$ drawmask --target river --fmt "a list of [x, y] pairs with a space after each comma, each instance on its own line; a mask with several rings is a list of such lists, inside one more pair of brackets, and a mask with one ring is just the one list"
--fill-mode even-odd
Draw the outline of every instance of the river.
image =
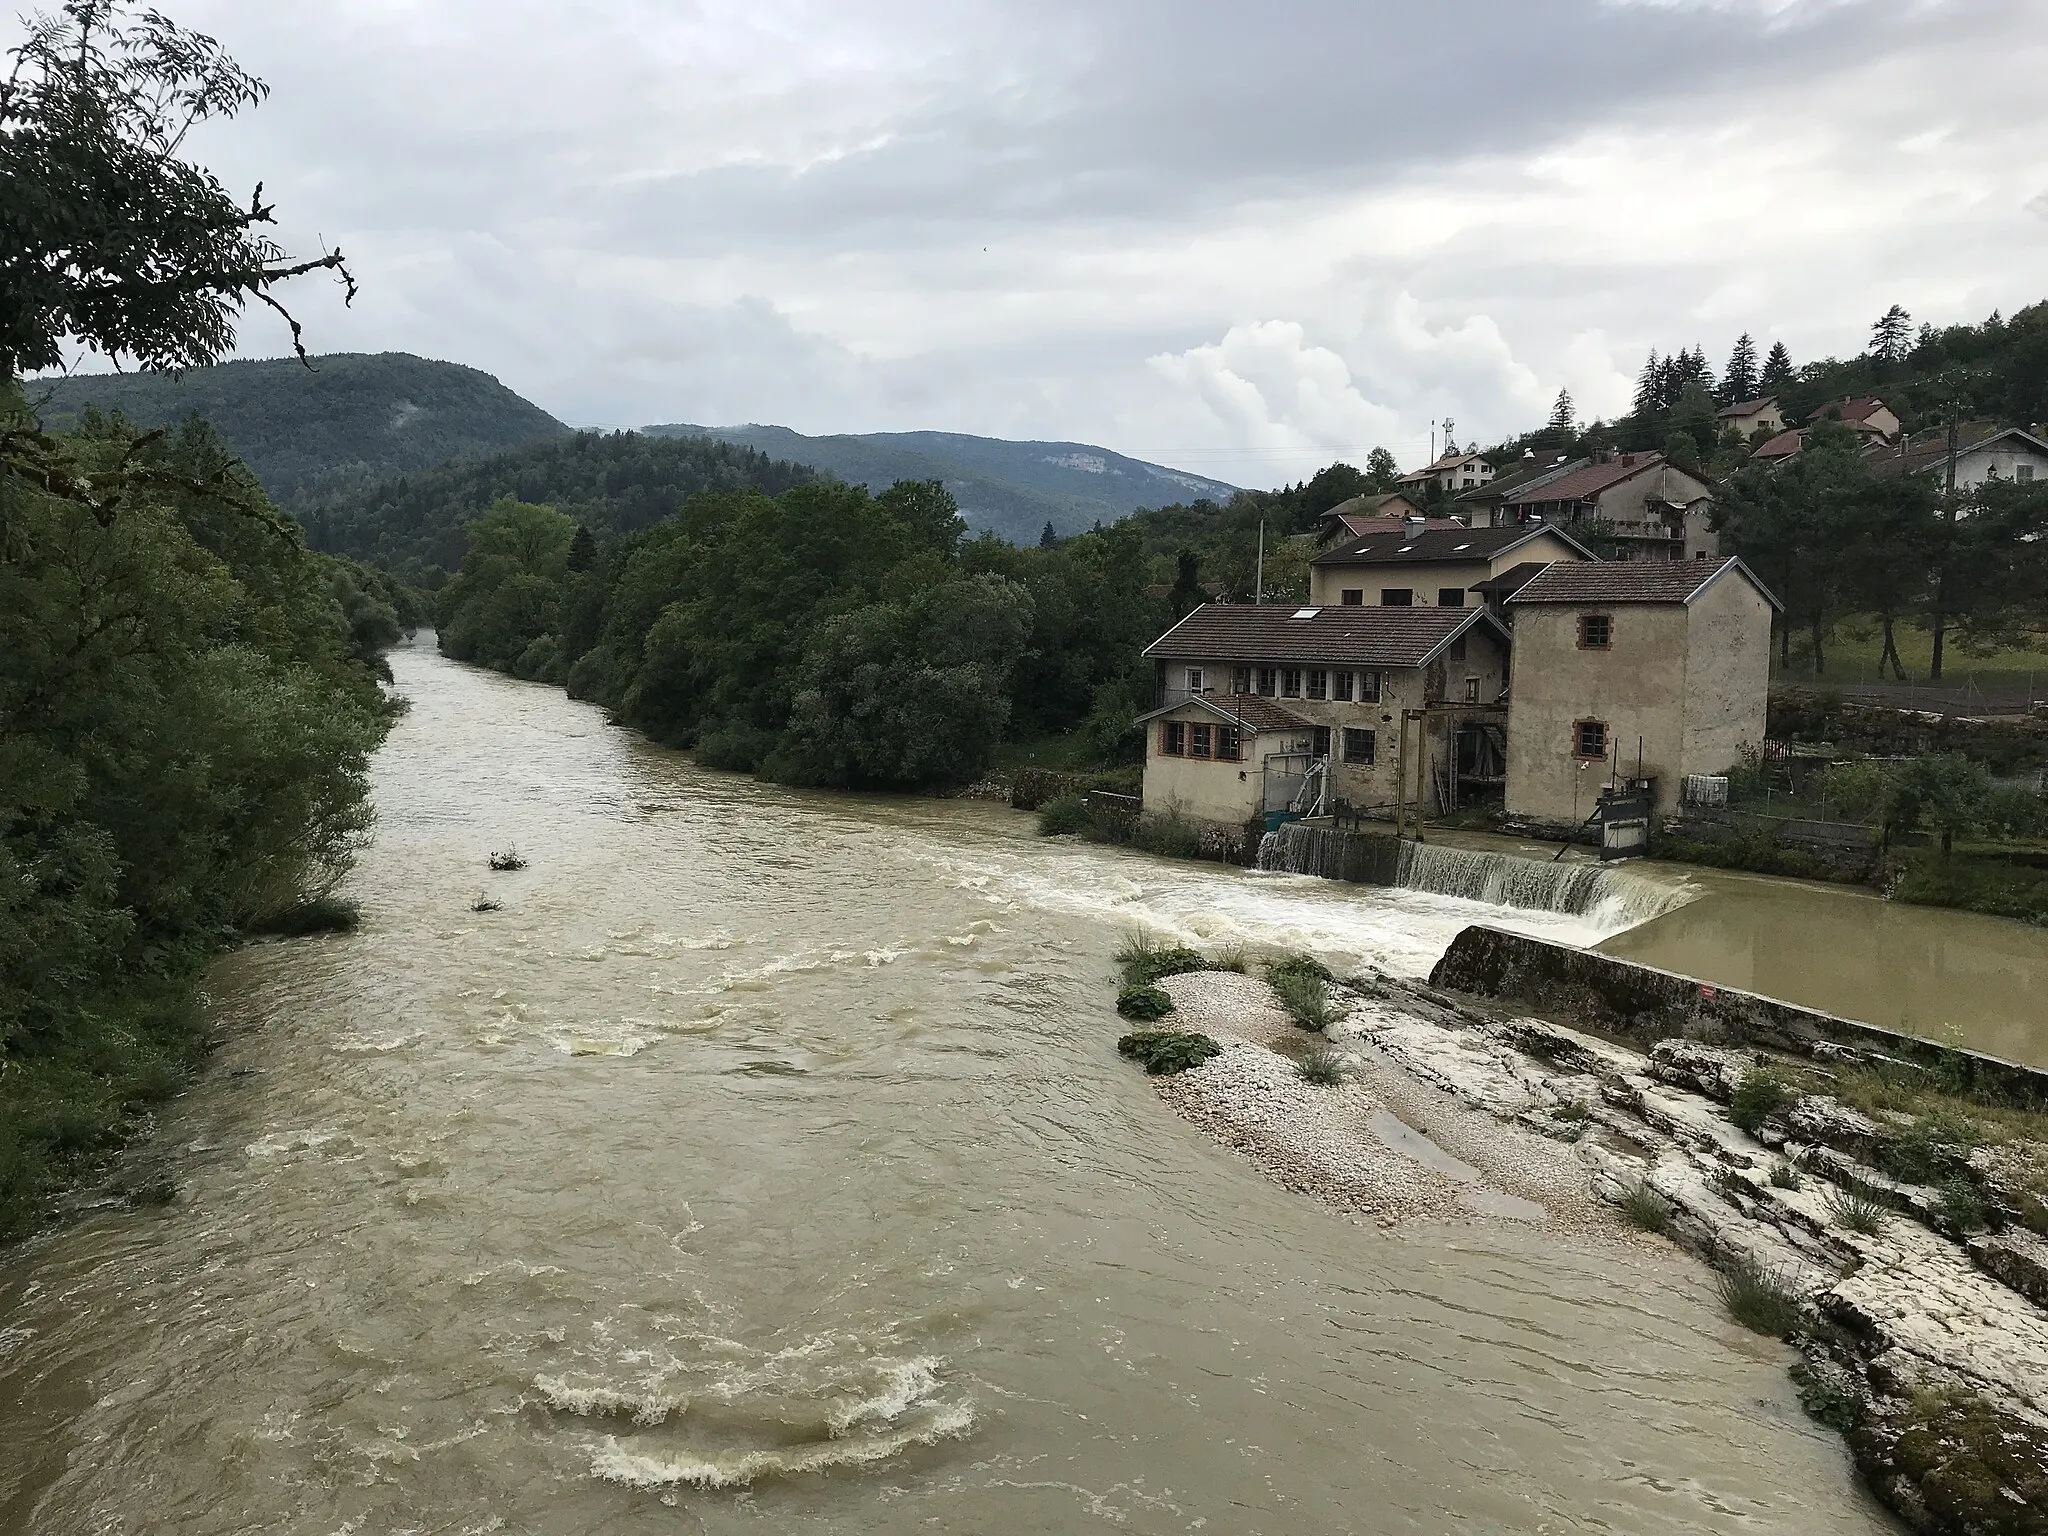
[[[161, 1211], [104, 1210], [0, 1257], [0, 1531], [385, 1536], [389, 1533], [1354, 1532], [1875, 1533], [1896, 1527], [1855, 1484], [1840, 1441], [1803, 1418], [1784, 1371], [1788, 1353], [1727, 1321], [1705, 1270], [1657, 1242], [1482, 1221], [1385, 1229], [1346, 1221], [1265, 1179], [1169, 1113], [1113, 1049], [1112, 958], [1126, 926], [1292, 945], [1421, 972], [1462, 923], [1487, 917], [1591, 943], [1605, 935], [1577, 920], [1436, 897], [1188, 865], [1032, 835], [1030, 819], [996, 805], [799, 793], [700, 770], [550, 689], [461, 668], [418, 646], [393, 657], [412, 708], [376, 762], [380, 830], [352, 882], [366, 915], [357, 933], [252, 946], [223, 960], [208, 984], [225, 1045], [153, 1138], [184, 1192]], [[486, 854], [516, 843], [530, 867], [492, 876]]]

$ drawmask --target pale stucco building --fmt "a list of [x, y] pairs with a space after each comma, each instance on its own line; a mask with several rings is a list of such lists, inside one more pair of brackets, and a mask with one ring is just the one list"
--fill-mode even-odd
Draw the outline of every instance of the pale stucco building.
[[1741, 560], [1553, 564], [1521, 584], [1507, 600], [1515, 651], [1507, 729], [1505, 809], [1511, 814], [1558, 826], [1580, 824], [1591, 814], [1604, 788], [1638, 778], [1655, 780], [1654, 810], [1667, 814], [1678, 807], [1687, 775], [1722, 775], [1741, 761], [1742, 748], [1764, 740], [1772, 619], [1780, 604]]
[[1505, 739], [1499, 702], [1506, 682], [1508, 633], [1485, 608], [1206, 604], [1194, 610], [1145, 650], [1158, 667], [1163, 705], [1141, 718], [1147, 734], [1143, 798], [1148, 813], [1170, 812], [1236, 830], [1257, 813], [1289, 808], [1304, 782], [1320, 774], [1325, 810], [1340, 800], [1366, 810], [1393, 806], [1405, 763], [1411, 803], [1419, 779], [1428, 813], [1450, 808], [1464, 795], [1498, 787]]
[[1592, 552], [1563, 530], [1545, 527], [1469, 528], [1453, 525], [1372, 534], [1343, 541], [1314, 559], [1310, 566], [1310, 602], [1322, 606], [1473, 608], [1484, 604], [1483, 584], [1520, 564], [1594, 559]]

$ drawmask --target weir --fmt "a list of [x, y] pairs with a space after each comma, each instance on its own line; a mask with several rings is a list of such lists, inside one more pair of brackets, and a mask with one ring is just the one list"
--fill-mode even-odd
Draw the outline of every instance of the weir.
[[1266, 836], [1259, 845], [1258, 867], [1263, 870], [1314, 875], [1353, 882], [1399, 887], [1496, 905], [1586, 917], [1605, 926], [1623, 927], [1641, 923], [1687, 902], [1692, 893], [1613, 866], [1583, 862], [1541, 861], [1501, 852], [1413, 842], [1378, 833], [1342, 830], [1332, 826], [1290, 821]]

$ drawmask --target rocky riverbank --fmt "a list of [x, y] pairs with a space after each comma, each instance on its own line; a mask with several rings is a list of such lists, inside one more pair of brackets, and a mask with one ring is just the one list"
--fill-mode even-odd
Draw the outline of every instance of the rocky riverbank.
[[[1992, 1536], [2048, 1531], [2048, 1246], [2039, 1189], [2048, 1159], [2032, 1118], [1986, 1106], [1999, 1134], [1983, 1145], [1950, 1110], [1862, 1112], [1830, 1090], [1903, 1065], [1844, 1051], [1814, 1062], [1670, 1038], [1643, 1050], [1383, 975], [1361, 976], [1330, 988], [1339, 1016], [1316, 1038], [1293, 1025], [1271, 986], [1250, 976], [1201, 970], [1156, 980], [1176, 1005], [1159, 1026], [1207, 1033], [1223, 1051], [1196, 1068], [1158, 1080], [1164, 1102], [1282, 1183], [1351, 1216], [1383, 1222], [1464, 1216], [1557, 1224], [1671, 1240], [1717, 1269], [1733, 1315], [1796, 1346], [1801, 1397], [1814, 1417], [1843, 1431], [1870, 1486], [1917, 1531]], [[1294, 1060], [1319, 1045], [1341, 1054], [1343, 1079], [1327, 1087], [1310, 1083]]]

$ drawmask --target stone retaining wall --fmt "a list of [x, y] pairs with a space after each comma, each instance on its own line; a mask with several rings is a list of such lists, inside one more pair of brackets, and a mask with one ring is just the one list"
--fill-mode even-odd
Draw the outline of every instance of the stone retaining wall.
[[1477, 924], [1460, 931], [1430, 975], [1434, 987], [1568, 1014], [1644, 1047], [1673, 1035], [1719, 1043], [1750, 1044], [1820, 1058], [1833, 1053], [1874, 1054], [1912, 1062], [1959, 1088], [1971, 1088], [2038, 1109], [2048, 1109], [2048, 1072], [1964, 1049], [1940, 1045], [1863, 1022], [1594, 952]]

